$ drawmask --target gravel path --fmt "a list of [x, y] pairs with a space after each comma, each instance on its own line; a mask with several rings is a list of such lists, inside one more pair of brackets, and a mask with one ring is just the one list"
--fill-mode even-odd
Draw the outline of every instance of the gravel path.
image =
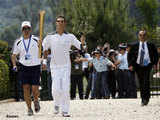
[[41, 111], [33, 116], [27, 116], [26, 110], [27, 112], [27, 110], [24, 102], [18, 102], [0, 103], [0, 120], [160, 120], [160, 102], [159, 98], [151, 98], [148, 106], [142, 107], [140, 105], [141, 99], [137, 98], [139, 99], [119, 99], [99, 100], [74, 100], [70, 102], [70, 112], [72, 116], [69, 118], [65, 118], [61, 116], [61, 114], [56, 115], [52, 114], [54, 113], [53, 106], [53, 101], [41, 101], [40, 103], [41, 107]]

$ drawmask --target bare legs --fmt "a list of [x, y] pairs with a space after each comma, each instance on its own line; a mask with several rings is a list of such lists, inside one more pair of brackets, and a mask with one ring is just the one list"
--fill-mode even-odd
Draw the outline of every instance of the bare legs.
[[[24, 94], [24, 98], [27, 105], [28, 109], [31, 109], [31, 101], [32, 103], [31, 96], [31, 86], [32, 88], [32, 94], [34, 99], [34, 103], [37, 102], [38, 102], [39, 94], [39, 85], [32, 85], [32, 86], [28, 84], [24, 84], [23, 86]], [[37, 112], [40, 110], [36, 111]]]

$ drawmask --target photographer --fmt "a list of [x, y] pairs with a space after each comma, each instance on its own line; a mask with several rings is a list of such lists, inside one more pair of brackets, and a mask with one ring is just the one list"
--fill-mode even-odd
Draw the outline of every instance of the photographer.
[[76, 88], [78, 85], [79, 98], [82, 99], [83, 99], [83, 76], [82, 65], [82, 61], [85, 61], [86, 59], [81, 57], [83, 56], [79, 53], [81, 52], [77, 50], [73, 50], [75, 51], [72, 51], [70, 55], [71, 57], [71, 91], [70, 89], [71, 95], [70, 93], [71, 100], [72, 100], [76, 98]]

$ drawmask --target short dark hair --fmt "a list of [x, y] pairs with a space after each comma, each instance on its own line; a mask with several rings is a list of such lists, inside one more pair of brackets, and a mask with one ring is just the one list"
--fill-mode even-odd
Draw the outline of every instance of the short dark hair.
[[85, 34], [82, 32], [79, 33], [80, 37], [81, 36]]
[[56, 21], [58, 18], [63, 18], [64, 20], [65, 21], [66, 21], [65, 17], [63, 15], [59, 15], [56, 17]]

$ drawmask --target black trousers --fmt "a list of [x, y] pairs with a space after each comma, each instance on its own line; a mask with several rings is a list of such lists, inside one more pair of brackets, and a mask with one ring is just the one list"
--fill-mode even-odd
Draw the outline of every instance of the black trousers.
[[110, 92], [110, 93], [113, 99], [114, 97], [115, 99], [116, 91], [116, 81], [115, 70], [112, 70], [108, 71], [108, 79], [107, 77], [108, 81], [108, 85]]
[[87, 84], [85, 92], [85, 99], [88, 99], [89, 98], [89, 94], [91, 90], [91, 79], [89, 77], [89, 73], [90, 75], [88, 68], [85, 68], [83, 72], [83, 76], [86, 78], [87, 82]]
[[70, 93], [71, 97], [70, 95], [71, 99], [75, 99], [76, 97], [76, 89], [78, 85], [79, 98], [82, 99], [83, 99], [83, 81], [82, 77], [83, 79], [82, 75], [71, 75], [71, 91], [70, 89], [71, 95]]
[[137, 98], [137, 91], [135, 77], [135, 71], [129, 71], [129, 80], [128, 83], [129, 81], [128, 87], [128, 92], [129, 90], [128, 94], [129, 93], [128, 97], [131, 98]]
[[118, 89], [118, 97], [121, 98], [128, 98], [128, 93], [129, 95], [128, 91], [129, 93], [128, 89], [128, 87], [129, 81], [128, 83], [129, 79], [128, 73], [129, 71], [128, 70], [124, 70], [118, 69], [117, 73], [117, 77]]
[[137, 65], [136, 67], [136, 71], [140, 86], [140, 94], [143, 101], [144, 99], [147, 100], [149, 100], [150, 96], [150, 74], [152, 67], [150, 64], [147, 66], [143, 66]]

